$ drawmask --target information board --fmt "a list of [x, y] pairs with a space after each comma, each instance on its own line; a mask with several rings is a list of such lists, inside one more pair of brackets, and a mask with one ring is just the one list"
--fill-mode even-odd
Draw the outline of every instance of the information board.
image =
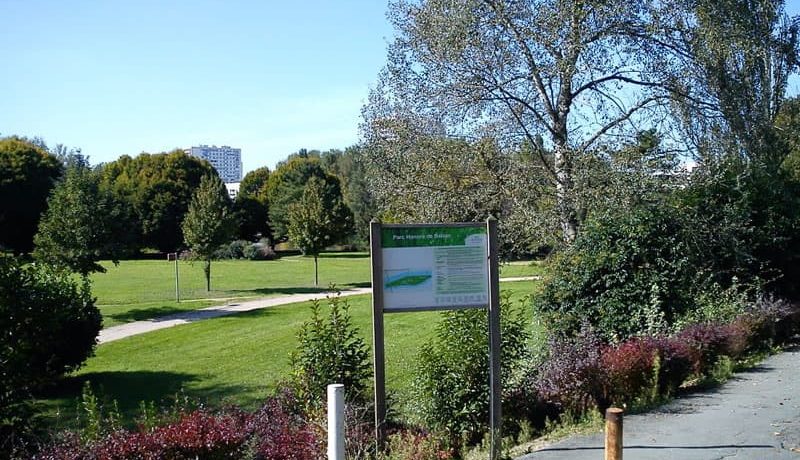
[[385, 311], [434, 309], [444, 307], [486, 307], [489, 301], [487, 259], [487, 232], [486, 225], [473, 226], [385, 226], [381, 228], [383, 307]]

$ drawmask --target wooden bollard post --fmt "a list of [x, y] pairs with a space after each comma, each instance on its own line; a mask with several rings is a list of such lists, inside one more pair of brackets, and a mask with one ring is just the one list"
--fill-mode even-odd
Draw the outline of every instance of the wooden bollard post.
[[623, 409], [611, 407], [607, 409], [605, 415], [606, 424], [605, 433], [605, 460], [623, 460]]

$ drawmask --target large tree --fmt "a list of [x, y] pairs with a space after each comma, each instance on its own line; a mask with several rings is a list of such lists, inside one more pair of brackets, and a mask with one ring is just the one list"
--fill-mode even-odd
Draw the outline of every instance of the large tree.
[[304, 255], [311, 255], [314, 259], [315, 286], [318, 285], [318, 255], [327, 247], [343, 241], [352, 232], [352, 213], [343, 202], [337, 181], [332, 177], [328, 178], [329, 182], [313, 176], [305, 186], [300, 200], [290, 206], [288, 210], [288, 236], [290, 241], [301, 250]]
[[664, 10], [661, 32], [642, 31], [642, 40], [661, 40], [664, 52], [654, 60], [664, 71], [682, 77], [673, 94], [685, 139], [691, 141], [700, 161], [713, 161], [723, 154], [733, 154], [745, 161], [769, 165], [774, 169], [780, 164], [788, 149], [775, 125], [786, 95], [790, 75], [797, 72], [799, 63], [800, 17], [789, 18], [784, 12], [784, 0], [671, 0], [663, 2]]
[[215, 251], [223, 244], [227, 242], [232, 238], [234, 230], [230, 199], [224, 184], [218, 176], [207, 175], [202, 178], [200, 185], [193, 195], [188, 211], [182, 225], [185, 242], [192, 252], [192, 257], [204, 261], [204, 272], [207, 284], [207, 290], [210, 291], [211, 263]]
[[66, 267], [85, 276], [92, 272], [106, 272], [105, 268], [98, 263], [99, 259], [109, 258], [116, 264], [119, 259], [130, 251], [134, 234], [132, 227], [132, 214], [129, 208], [109, 191], [100, 188], [97, 175], [90, 170], [87, 163], [78, 161], [68, 167], [65, 177], [55, 188], [48, 201], [48, 208], [41, 219], [38, 231], [34, 238], [35, 248], [34, 255], [36, 259]]
[[[287, 160], [278, 164], [275, 170], [270, 175], [267, 187], [267, 194], [269, 205], [269, 221], [276, 241], [285, 241], [288, 236], [288, 211], [291, 204], [297, 202], [301, 198], [306, 183], [313, 177], [324, 178], [328, 176], [320, 164], [319, 155], [302, 150], [296, 154], [291, 155]], [[340, 187], [337, 180], [334, 187]]]
[[251, 240], [257, 237], [272, 239], [271, 230], [268, 221], [269, 207], [267, 193], [267, 186], [270, 174], [269, 168], [261, 167], [246, 174], [240, 184], [239, 192], [234, 202], [234, 206], [238, 221], [238, 235], [240, 239]]
[[103, 167], [101, 186], [110, 190], [117, 196], [130, 204], [135, 211], [138, 222], [139, 246], [155, 248], [165, 252], [174, 251], [182, 245], [183, 239], [181, 224], [188, 209], [189, 203], [203, 176], [218, 174], [207, 161], [192, 157], [180, 150], [176, 150], [168, 153], [150, 154], [143, 153], [134, 158], [125, 155]]
[[620, 134], [632, 140], [638, 131], [643, 112], [658, 107], [664, 99], [663, 82], [654, 80], [642, 57], [639, 42], [630, 39], [630, 31], [646, 27], [649, 16], [643, 1], [619, 0], [588, 2], [577, 0], [424, 0], [420, 2], [395, 1], [390, 6], [390, 15], [396, 30], [396, 38], [390, 47], [387, 66], [365, 109], [365, 138], [373, 145], [397, 140], [397, 126], [411, 125], [423, 133], [481, 137], [490, 133], [505, 147], [527, 145], [544, 168], [555, 190], [555, 202], [564, 241], [574, 240], [583, 212], [575, 195], [575, 173], [585, 162], [579, 161], [604, 143], [614, 143]]
[[29, 252], [33, 247], [33, 239], [41, 214], [46, 208], [47, 198], [56, 181], [62, 175], [62, 166], [56, 157], [50, 154], [43, 148], [26, 139], [17, 137], [0, 138], [0, 247], [6, 247], [17, 253]]

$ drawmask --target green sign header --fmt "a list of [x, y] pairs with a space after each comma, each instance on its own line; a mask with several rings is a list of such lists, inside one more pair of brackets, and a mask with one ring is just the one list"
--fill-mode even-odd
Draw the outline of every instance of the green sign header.
[[464, 226], [454, 227], [443, 226], [439, 227], [432, 226], [416, 227], [381, 227], [381, 246], [385, 248], [420, 247], [464, 246], [468, 237], [475, 235], [486, 235], [487, 231], [485, 226], [468, 227]]

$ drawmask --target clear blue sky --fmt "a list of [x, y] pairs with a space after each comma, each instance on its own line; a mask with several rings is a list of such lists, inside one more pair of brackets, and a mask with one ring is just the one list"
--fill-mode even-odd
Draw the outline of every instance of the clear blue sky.
[[4, 67], [0, 75], [0, 133], [43, 137], [51, 146], [58, 143], [81, 148], [93, 164], [116, 159], [119, 155], [160, 151], [200, 144], [229, 145], [242, 148], [245, 171], [274, 164], [300, 148], [317, 149], [344, 148], [357, 142], [360, 110], [386, 59], [386, 45], [393, 33], [385, 16], [386, 0], [242, 1], [0, 0], [0, 54]]

